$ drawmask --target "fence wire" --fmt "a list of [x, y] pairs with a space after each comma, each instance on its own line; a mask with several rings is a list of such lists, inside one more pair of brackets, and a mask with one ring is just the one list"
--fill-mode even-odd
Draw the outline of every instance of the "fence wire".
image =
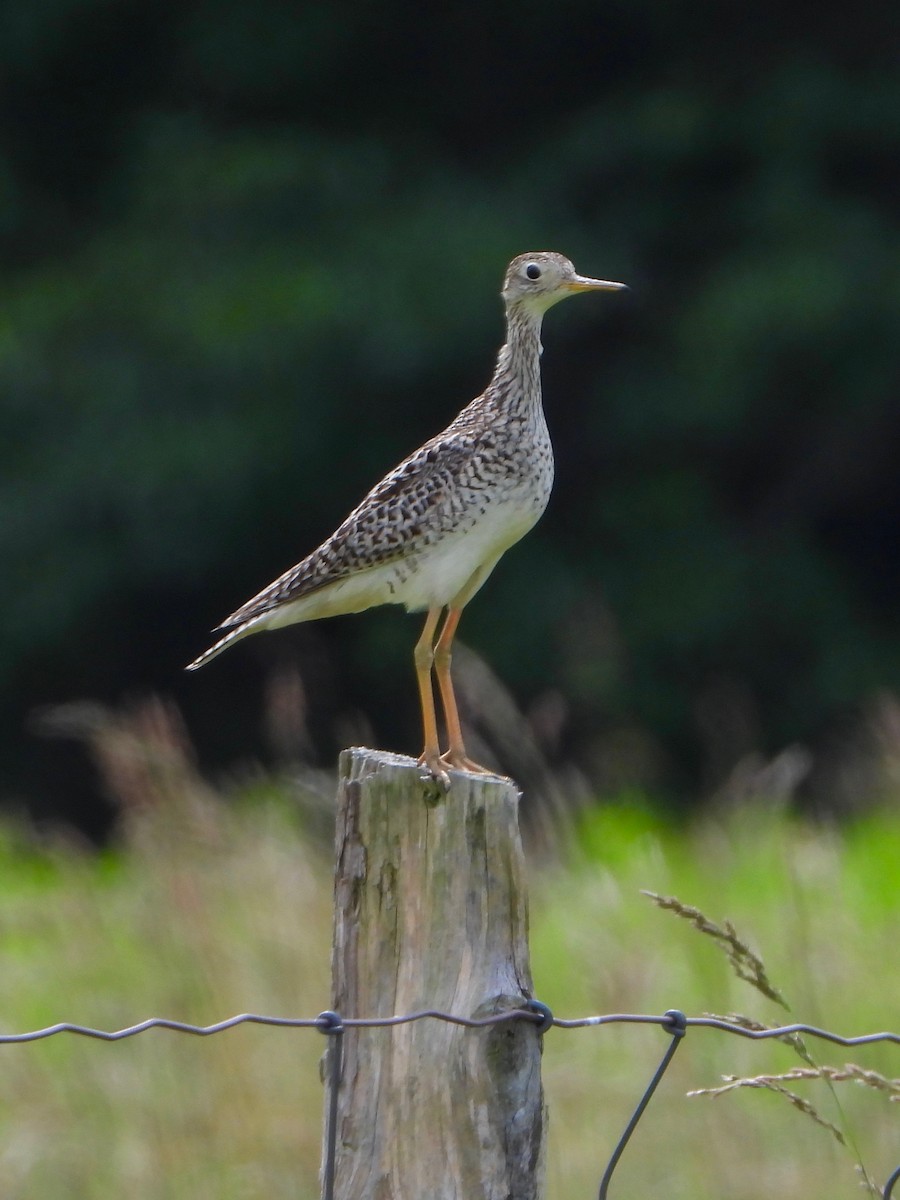
[[[674, 1008], [664, 1014], [614, 1013], [568, 1019], [557, 1018], [547, 1005], [532, 999], [523, 1007], [475, 1018], [436, 1009], [427, 1009], [386, 1017], [345, 1018], [330, 1009], [312, 1018], [297, 1018], [245, 1013], [205, 1026], [155, 1017], [118, 1030], [104, 1030], [68, 1022], [16, 1034], [0, 1034], [0, 1045], [30, 1043], [65, 1033], [112, 1042], [126, 1039], [156, 1028], [203, 1037], [215, 1035], [245, 1024], [290, 1028], [314, 1028], [331, 1039], [328, 1068], [329, 1091], [322, 1173], [322, 1200], [334, 1200], [339, 1091], [343, 1056], [343, 1037], [347, 1030], [389, 1028], [424, 1020], [438, 1020], [469, 1029], [481, 1029], [512, 1021], [532, 1022], [541, 1037], [553, 1027], [566, 1030], [620, 1024], [657, 1025], [672, 1038], [610, 1158], [599, 1185], [598, 1200], [607, 1200], [611, 1177], [636, 1126], [689, 1028], [711, 1028], [753, 1040], [771, 1040], [801, 1034], [846, 1047], [883, 1042], [900, 1044], [900, 1034], [888, 1031], [847, 1036], [804, 1023], [758, 1028], [714, 1016], [689, 1017]], [[900, 1175], [900, 1165], [888, 1178], [881, 1200], [890, 1200]]]
[[[573, 1029], [618, 1024], [642, 1024], [669, 1027], [669, 1014], [614, 1013], [570, 1019], [559, 1019], [538, 1001], [529, 1001], [529, 1008], [513, 1009], [479, 1018], [473, 1018], [436, 1009], [427, 1009], [386, 1017], [341, 1018], [343, 1029], [392, 1027], [426, 1019], [438, 1020], [468, 1028], [484, 1028], [508, 1021], [523, 1020], [541, 1027], [540, 1033], [550, 1028]], [[210, 1025], [197, 1025], [164, 1018], [152, 1018], [118, 1030], [103, 1030], [84, 1025], [66, 1022], [18, 1034], [0, 1034], [0, 1045], [32, 1042], [65, 1033], [107, 1041], [119, 1041], [157, 1028], [204, 1037], [214, 1035], [244, 1024], [292, 1028], [310, 1028], [329, 1033], [330, 1014], [324, 1013], [312, 1018], [279, 1017], [245, 1012]], [[709, 1016], [685, 1017], [686, 1026], [713, 1028], [753, 1040], [770, 1040], [801, 1033], [847, 1047], [882, 1042], [900, 1044], [900, 1033], [886, 1031], [847, 1037], [806, 1023], [797, 1023], [760, 1029], [748, 1027], [726, 1019]]]

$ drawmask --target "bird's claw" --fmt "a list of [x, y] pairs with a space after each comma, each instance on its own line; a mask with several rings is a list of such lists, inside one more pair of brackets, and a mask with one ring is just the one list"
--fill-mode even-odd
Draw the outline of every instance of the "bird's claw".
[[475, 762], [462, 752], [455, 752], [451, 750], [441, 756], [440, 761], [446, 766], [456, 770], [478, 775], [496, 775], [497, 772]]
[[434, 753], [423, 752], [417, 760], [420, 766], [425, 767], [430, 776], [446, 794], [450, 788], [450, 779], [444, 760], [436, 750]]
[[450, 787], [449, 769], [482, 776], [497, 776], [498, 772], [474, 762], [463, 751], [451, 749], [442, 755], [438, 751], [422, 753], [417, 760], [420, 766], [425, 767], [432, 778], [446, 794]]

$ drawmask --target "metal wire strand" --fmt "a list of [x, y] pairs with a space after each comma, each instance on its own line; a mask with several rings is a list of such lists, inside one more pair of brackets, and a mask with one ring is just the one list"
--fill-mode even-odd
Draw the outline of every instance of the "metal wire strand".
[[334, 1192], [338, 1109], [338, 1095], [341, 1078], [344, 1025], [340, 1014], [329, 1010], [320, 1014], [316, 1021], [317, 1029], [330, 1038], [329, 1055], [329, 1093], [328, 1114], [325, 1137], [325, 1148], [322, 1187], [322, 1200], [333, 1200]]
[[[526, 1007], [475, 1018], [431, 1008], [385, 1017], [345, 1018], [329, 1009], [312, 1018], [295, 1018], [245, 1013], [205, 1026], [156, 1017], [113, 1031], [67, 1022], [16, 1034], [0, 1034], [0, 1045], [28, 1043], [65, 1033], [114, 1042], [158, 1028], [203, 1037], [217, 1034], [246, 1023], [283, 1028], [313, 1028], [330, 1038], [328, 1058], [329, 1096], [323, 1174], [323, 1200], [333, 1200], [334, 1192], [339, 1091], [342, 1069], [343, 1036], [346, 1030], [399, 1026], [426, 1019], [439, 1020], [472, 1030], [519, 1019], [534, 1024], [540, 1037], [553, 1027], [568, 1030], [618, 1024], [647, 1024], [659, 1026], [673, 1038], [613, 1152], [601, 1182], [598, 1200], [607, 1200], [610, 1181], [625, 1148], [688, 1028], [711, 1028], [753, 1040], [765, 1040], [800, 1033], [846, 1047], [881, 1042], [900, 1044], [899, 1033], [887, 1031], [848, 1037], [801, 1022], [764, 1029], [749, 1029], [732, 1021], [711, 1017], [688, 1017], [674, 1008], [661, 1015], [630, 1013], [605, 1014], [571, 1019], [557, 1019], [544, 1003], [528, 999]], [[900, 1172], [899, 1166], [888, 1179], [882, 1200], [891, 1200]]]
[[[324, 1014], [314, 1018], [296, 1018], [244, 1013], [210, 1025], [201, 1026], [164, 1018], [152, 1018], [121, 1029], [109, 1031], [67, 1022], [21, 1033], [0, 1034], [0, 1045], [31, 1042], [65, 1033], [109, 1041], [118, 1041], [158, 1028], [199, 1036], [211, 1036], [243, 1024], [252, 1024], [292, 1028], [310, 1028], [328, 1032], [322, 1025]], [[546, 1032], [548, 1011], [539, 1001], [529, 1001], [530, 1008], [508, 1010], [479, 1018], [473, 1018], [436, 1009], [428, 1009], [384, 1017], [342, 1018], [342, 1028], [383, 1028], [426, 1019], [440, 1020], [468, 1028], [482, 1028], [513, 1020], [525, 1020], [538, 1026], [539, 1032]], [[685, 1017], [687, 1027], [703, 1027], [716, 1029], [753, 1040], [766, 1040], [801, 1033], [843, 1046], [854, 1046], [879, 1042], [888, 1042], [900, 1045], [900, 1033], [885, 1031], [848, 1037], [804, 1023], [799, 1023], [756, 1030], [717, 1017]], [[614, 1013], [570, 1019], [552, 1017], [552, 1027], [568, 1030], [615, 1024], [651, 1024], [667, 1028], [671, 1021], [667, 1014]]]
[[669, 1010], [665, 1015], [669, 1023], [665, 1028], [672, 1034], [672, 1039], [661, 1061], [643, 1094], [636, 1108], [612, 1154], [601, 1181], [597, 1200], [606, 1200], [611, 1179], [617, 1165], [628, 1142], [685, 1034], [688, 1020], [680, 1010]]

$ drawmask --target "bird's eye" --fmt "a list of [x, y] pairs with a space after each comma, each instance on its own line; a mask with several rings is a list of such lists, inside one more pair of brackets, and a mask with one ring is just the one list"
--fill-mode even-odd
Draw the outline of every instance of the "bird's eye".
[[541, 269], [536, 263], [529, 263], [525, 268], [525, 274], [528, 279], [534, 281], [540, 278], [541, 274]]

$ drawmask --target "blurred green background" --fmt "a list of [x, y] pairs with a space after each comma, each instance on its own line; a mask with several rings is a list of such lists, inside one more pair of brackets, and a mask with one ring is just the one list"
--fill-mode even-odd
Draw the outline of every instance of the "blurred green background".
[[[411, 654], [419, 623], [392, 609], [250, 640], [195, 677], [181, 673], [215, 622], [315, 546], [385, 470], [450, 419], [486, 383], [503, 330], [497, 294], [506, 260], [527, 248], [561, 249], [585, 272], [629, 282], [629, 297], [568, 305], [545, 322], [544, 396], [558, 456], [558, 483], [546, 519], [504, 562], [467, 612], [461, 636], [508, 687], [544, 761], [602, 793], [635, 784], [679, 800], [718, 793], [789, 745], [806, 746], [792, 779], [816, 805], [844, 806], [890, 771], [900, 739], [892, 690], [899, 684], [898, 381], [900, 98], [894, 11], [882, 3], [735, 6], [667, 0], [434, 6], [183, 0], [149, 5], [108, 0], [50, 0], [0, 11], [0, 553], [5, 579], [0, 651], [3, 796], [102, 832], [107, 812], [80, 750], [36, 732], [35, 711], [86, 696], [109, 702], [157, 690], [178, 699], [207, 767], [273, 754], [264, 721], [273, 670], [296, 672], [309, 722], [307, 752], [326, 765], [352, 734], [415, 753], [419, 739]], [[487, 727], [480, 734], [505, 769], [516, 768]]]
[[[119, 1030], [152, 1015], [206, 1025], [242, 1012], [311, 1017], [330, 1005], [333, 783], [318, 798], [266, 778], [220, 794], [192, 765], [175, 714], [157, 701], [126, 721], [97, 715], [93, 745], [120, 817], [115, 847], [89, 852], [70, 835], [36, 839], [24, 824], [0, 821], [0, 937], [3, 971], [0, 1031], [21, 1033], [65, 1020]], [[599, 1013], [716, 1013], [772, 1026], [800, 1020], [848, 1036], [895, 1028], [898, 989], [896, 864], [900, 855], [900, 812], [895, 805], [850, 816], [839, 826], [755, 803], [668, 821], [636, 797], [586, 809], [548, 841], [528, 837], [531, 957], [535, 994], [563, 1019]], [[317, 1197], [324, 1095], [318, 1068], [324, 1044], [313, 1030], [245, 1026], [201, 1040], [158, 1029], [110, 1045], [66, 1034], [3, 1049], [0, 1083], [0, 1195], [18, 1200], [312, 1200]], [[706, 1028], [688, 1034], [615, 1172], [609, 1195], [694, 1200], [874, 1199], [898, 1161], [899, 1047], [884, 1041], [848, 1048], [810, 1037], [800, 1044], [749, 1041]], [[655, 1026], [611, 1026], [551, 1031], [543, 1041], [542, 1077], [549, 1108], [547, 1200], [588, 1200], [668, 1041]], [[753, 970], [738, 978], [715, 939], [639, 894], [647, 888], [698, 907], [721, 934], [727, 916], [741, 943], [762, 957], [769, 987], [753, 986]], [[715, 1100], [690, 1097], [688, 1091], [719, 1086], [725, 1074], [755, 1080], [801, 1068], [812, 1074], [753, 1086]], [[839, 1072], [833, 1084], [816, 1072], [827, 1067]], [[385, 1031], [356, 1031], [362, 1042]]]

